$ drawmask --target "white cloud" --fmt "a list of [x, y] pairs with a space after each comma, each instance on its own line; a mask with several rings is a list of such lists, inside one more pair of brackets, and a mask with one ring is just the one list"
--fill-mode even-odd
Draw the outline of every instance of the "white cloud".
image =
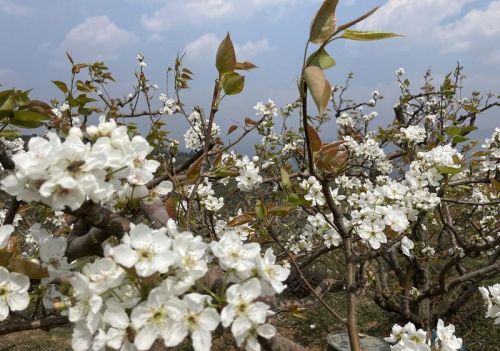
[[165, 38], [161, 35], [157, 33], [153, 33], [146, 39], [146, 43], [150, 44], [151, 43], [159, 43], [163, 42]]
[[63, 41], [60, 45], [60, 49], [71, 52], [75, 59], [84, 61], [87, 60], [111, 60], [119, 56], [119, 50], [137, 41], [138, 37], [133, 33], [120, 28], [106, 16], [96, 16], [87, 19], [70, 30], [66, 35]]
[[242, 45], [236, 44], [235, 49], [237, 53], [238, 60], [242, 61], [251, 59], [257, 56], [261, 53], [266, 52], [271, 50], [273, 48], [269, 44], [268, 39], [261, 39], [263, 40], [251, 41], [247, 42]]
[[361, 23], [359, 27], [363, 29], [391, 31], [408, 36], [411, 40], [418, 40], [427, 41], [432, 39], [431, 33], [440, 25], [451, 17], [460, 14], [465, 5], [476, 0], [389, 0], [373, 15]]
[[215, 54], [220, 41], [217, 36], [213, 33], [206, 33], [201, 36], [195, 40], [187, 44], [184, 50], [186, 52], [186, 56], [188, 60], [196, 60], [203, 57], [215, 57]]
[[482, 57], [481, 62], [488, 64], [496, 64], [500, 62], [500, 54], [497, 48], [500, 32], [500, 0], [490, 1], [486, 7], [482, 8], [475, 7], [469, 10], [467, 5], [478, 2], [476, 0], [388, 0], [375, 14], [360, 24], [358, 28], [365, 29], [391, 31], [408, 36], [403, 42], [414, 47], [416, 44], [435, 47], [438, 52], [443, 54], [469, 51], [474, 50], [478, 57]]
[[[186, 51], [186, 58], [193, 61], [208, 57], [215, 57], [218, 46], [222, 39], [218, 37], [213, 33], [206, 33], [186, 45], [184, 51]], [[249, 60], [266, 51], [273, 50], [269, 43], [268, 38], [255, 41], [249, 41], [243, 44], [235, 43], [234, 45], [237, 57], [239, 61]]]
[[497, 49], [489, 53], [484, 59], [484, 63], [491, 65], [499, 65], [500, 63], [500, 50]]
[[17, 2], [10, 0], [0, 0], [0, 11], [1, 11], [9, 15], [19, 16], [24, 15], [26, 15], [30, 13], [30, 8]]
[[165, 0], [164, 5], [151, 14], [142, 14], [142, 20], [143, 26], [150, 31], [165, 31], [183, 25], [195, 25], [215, 20], [224, 20], [233, 21], [238, 19], [251, 17], [258, 12], [271, 13], [273, 17], [278, 16], [291, 5], [312, 1], [286, 0], [183, 0]]
[[[486, 9], [473, 9], [466, 14], [461, 18], [451, 23], [438, 27], [437, 35], [442, 42], [447, 44], [442, 51], [447, 52], [463, 51], [487, 44], [494, 48], [498, 43], [498, 39], [500, 35], [500, 1], [497, 0], [490, 3]], [[498, 53], [493, 56], [498, 56]]]

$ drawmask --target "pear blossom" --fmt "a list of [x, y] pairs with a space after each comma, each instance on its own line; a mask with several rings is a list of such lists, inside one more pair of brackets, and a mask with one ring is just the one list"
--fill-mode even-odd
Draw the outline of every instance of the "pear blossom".
[[6, 247], [9, 241], [11, 235], [14, 230], [14, 227], [11, 225], [2, 225], [4, 226], [0, 226], [0, 249], [2, 249]]
[[177, 258], [176, 253], [170, 250], [172, 241], [166, 234], [167, 230], [166, 228], [154, 230], [143, 224], [137, 225], [132, 225], [129, 234], [125, 234], [122, 239], [122, 244], [108, 250], [108, 255], [113, 257], [116, 262], [128, 268], [135, 267], [138, 275], [142, 277], [149, 276], [157, 272], [166, 273], [170, 266], [176, 262]]
[[103, 304], [103, 298], [90, 289], [89, 284], [90, 282], [88, 278], [79, 272], [75, 272], [73, 277], [69, 279], [73, 288], [76, 301], [74, 305], [69, 308], [69, 320], [74, 323], [77, 322], [82, 322], [91, 335], [96, 332], [101, 321], [101, 308]]
[[358, 227], [358, 235], [370, 244], [372, 248], [376, 249], [380, 248], [380, 245], [387, 242], [387, 238], [384, 233], [385, 225], [382, 220], [376, 220], [372, 222], [366, 220]]
[[212, 242], [210, 246], [213, 254], [219, 259], [220, 267], [226, 270], [234, 269], [237, 272], [249, 272], [255, 265], [255, 258], [260, 254], [260, 245], [257, 243], [248, 243], [244, 244], [238, 237], [230, 234], [226, 234], [218, 241]]
[[401, 249], [403, 253], [404, 254], [409, 257], [411, 257], [413, 256], [411, 252], [410, 251], [414, 248], [414, 244], [412, 240], [405, 236], [403, 236], [403, 238], [401, 240]]
[[124, 279], [125, 275], [125, 271], [110, 258], [102, 258], [87, 264], [83, 267], [82, 272], [89, 280], [89, 288], [98, 294], [101, 294], [116, 287], [120, 286]]
[[437, 340], [439, 340], [440, 348], [441, 346], [441, 351], [456, 351], [462, 348], [462, 339], [458, 338], [454, 335], [455, 331], [455, 327], [451, 324], [447, 326], [445, 326], [443, 321], [440, 318], [438, 321], [436, 335], [437, 333]]
[[134, 344], [138, 350], [149, 350], [154, 342], [158, 337], [162, 337], [164, 340], [168, 340], [172, 331], [173, 322], [168, 315], [167, 306], [166, 307], [168, 299], [172, 297], [167, 291], [162, 291], [161, 287], [158, 287], [150, 291], [147, 301], [143, 302], [133, 309], [130, 317], [132, 325], [137, 331], [134, 341]]
[[411, 125], [405, 128], [400, 128], [400, 139], [407, 142], [411, 144], [416, 144], [424, 142], [427, 134], [425, 129], [421, 127], [413, 125]]
[[258, 338], [261, 337], [267, 339], [272, 338], [276, 333], [276, 329], [273, 325], [266, 323], [254, 327], [246, 331], [245, 333], [238, 337], [236, 339], [237, 344], [243, 344], [245, 341], [245, 351], [260, 351], [261, 347]]
[[427, 343], [427, 334], [424, 330], [420, 329], [417, 330], [414, 324], [409, 321], [403, 328], [397, 324], [393, 326], [392, 331], [390, 337], [384, 339], [391, 343], [396, 343], [391, 347], [391, 351], [431, 351], [430, 344]]
[[259, 274], [261, 278], [262, 294], [265, 295], [274, 295], [274, 293], [280, 293], [287, 287], [282, 283], [286, 280], [290, 273], [290, 270], [274, 263], [277, 261], [272, 248], [268, 248], [265, 253], [263, 257], [258, 256], [257, 263], [257, 267]]
[[238, 188], [242, 191], [250, 191], [256, 186], [262, 182], [262, 178], [259, 174], [259, 168], [255, 166], [254, 162], [249, 160], [248, 156], [245, 155], [241, 160], [237, 160], [236, 165], [239, 170], [239, 175], [235, 179], [238, 184]]
[[300, 183], [301, 188], [307, 192], [304, 196], [306, 200], [311, 202], [313, 206], [317, 205], [321, 206], [325, 204], [325, 199], [323, 194], [321, 185], [317, 179], [313, 176], [310, 176], [307, 180], [303, 180], [301, 184]]
[[270, 98], [266, 103], [262, 102], [258, 102], [254, 107], [254, 108], [257, 112], [256, 111], [256, 115], [276, 117], [278, 113], [278, 110], [275, 103]]
[[0, 266], [0, 321], [5, 320], [9, 314], [9, 309], [12, 311], [20, 311], [26, 309], [29, 304], [29, 296], [28, 291], [30, 283], [29, 279], [26, 275], [9, 271], [5, 268]]
[[86, 326], [84, 322], [78, 322], [73, 324], [73, 330], [71, 343], [73, 351], [105, 351], [106, 339], [106, 335], [103, 329], [99, 329], [95, 332], [91, 332]]
[[204, 276], [208, 269], [207, 265], [208, 261], [206, 254], [208, 246], [207, 244], [203, 242], [201, 236], [194, 236], [189, 232], [183, 232], [176, 236], [173, 242], [173, 250], [179, 258], [174, 265], [185, 275], [189, 276], [194, 280], [198, 279]]
[[237, 342], [238, 346], [242, 345], [248, 332], [257, 326], [265, 323], [266, 317], [271, 314], [268, 304], [258, 301], [254, 301], [261, 293], [261, 287], [257, 278], [253, 278], [242, 284], [235, 284], [228, 288], [226, 294], [227, 300], [227, 304], [221, 312], [221, 322], [224, 327], [231, 325], [231, 331]]
[[215, 330], [220, 321], [219, 315], [215, 309], [210, 307], [206, 308], [205, 304], [211, 297], [195, 293], [184, 295], [182, 300], [175, 298], [168, 301], [167, 308], [168, 313], [173, 321], [172, 329], [169, 337], [165, 339], [166, 346], [175, 346], [182, 342], [188, 334], [190, 334], [195, 351], [208, 351], [211, 349], [212, 339], [211, 333]]
[[51, 281], [62, 276], [69, 276], [69, 271], [72, 267], [67, 261], [65, 255], [67, 244], [67, 240], [62, 237], [48, 237], [41, 240], [39, 246], [39, 252], [40, 258], [43, 263], [47, 268], [49, 275], [49, 281]]
[[487, 318], [495, 318], [494, 324], [500, 324], [500, 283], [498, 283], [488, 287], [479, 287], [479, 290], [485, 302], [487, 309], [485, 316]]
[[116, 299], [113, 298], [106, 301], [106, 308], [102, 318], [105, 323], [110, 326], [106, 333], [106, 345], [113, 349], [123, 351], [133, 351], [137, 350], [134, 344], [129, 341], [127, 329], [131, 326], [131, 323], [128, 315], [125, 310]]

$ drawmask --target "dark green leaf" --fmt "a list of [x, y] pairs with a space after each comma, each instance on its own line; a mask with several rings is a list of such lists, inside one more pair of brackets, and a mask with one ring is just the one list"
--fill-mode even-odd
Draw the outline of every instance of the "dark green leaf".
[[44, 120], [50, 119], [50, 116], [36, 112], [30, 111], [19, 110], [13, 112], [13, 117], [12, 115], [11, 123], [17, 126], [27, 128], [36, 128], [41, 126]]
[[52, 81], [56, 86], [58, 88], [65, 94], [68, 92], [68, 88], [66, 84], [65, 83], [61, 81], [54, 80]]
[[307, 66], [317, 66], [324, 70], [332, 67], [335, 66], [336, 62], [328, 53], [325, 49], [321, 49], [319, 52], [315, 52], [308, 58], [307, 62]]
[[243, 90], [244, 86], [244, 77], [237, 73], [233, 72], [228, 72], [230, 73], [225, 73], [222, 79], [222, 84], [224, 91], [227, 95], [234, 95], [239, 93]]

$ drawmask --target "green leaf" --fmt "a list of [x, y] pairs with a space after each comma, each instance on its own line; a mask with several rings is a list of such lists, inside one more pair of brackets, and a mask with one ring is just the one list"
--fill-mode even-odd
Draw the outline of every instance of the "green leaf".
[[469, 140], [469, 138], [459, 135], [458, 135], [454, 137], [453, 136], [452, 143], [456, 144], [464, 142]]
[[311, 202], [304, 199], [304, 197], [296, 194], [290, 194], [287, 200], [290, 204], [294, 204], [304, 206], [310, 206], [311, 204]]
[[231, 72], [235, 70], [237, 64], [235, 50], [229, 34], [229, 32], [221, 43], [218, 48], [216, 58], [216, 67], [219, 73]]
[[480, 111], [478, 108], [471, 104], [467, 104], [463, 106], [464, 110], [472, 114], [476, 114], [481, 112]]
[[271, 208], [270, 210], [269, 208], [269, 214], [276, 216], [282, 217], [287, 215], [298, 207], [294, 204], [287, 204], [289, 205], [285, 205]]
[[463, 171], [463, 168], [461, 167], [456, 168], [454, 167], [440, 166], [436, 166], [436, 168], [440, 173], [447, 174], [455, 174], [459, 173]]
[[280, 168], [281, 178], [281, 180], [282, 184], [285, 189], [291, 189], [291, 184], [290, 177], [288, 173], [284, 168]]
[[332, 67], [336, 65], [336, 61], [331, 57], [325, 49], [321, 49], [319, 52], [317, 51], [310, 55], [307, 61], [307, 66], [315, 66], [319, 67], [324, 70], [325, 70]]
[[231, 73], [225, 73], [222, 79], [222, 84], [224, 91], [227, 95], [233, 95], [238, 94], [243, 90], [244, 86], [244, 77], [239, 74], [234, 72], [229, 72]]
[[69, 91], [67, 86], [64, 82], [56, 80], [53, 80], [54, 85], [58, 88], [65, 94]]
[[7, 97], [0, 106], [0, 110], [11, 110], [14, 108], [15, 104], [15, 99], [14, 94], [10, 94], [12, 95], [8, 95]]
[[487, 156], [491, 154], [491, 151], [477, 151], [472, 154], [473, 157], [480, 157]]
[[15, 130], [3, 130], [1, 131], [0, 132], [0, 137], [11, 138], [18, 136], [18, 132]]
[[259, 200], [257, 200], [255, 207], [255, 212], [258, 219], [265, 219], [266, 217], [266, 212], [264, 204]]
[[332, 91], [330, 83], [326, 79], [326, 78], [322, 69], [316, 66], [310, 66], [305, 68], [304, 73], [304, 78], [308, 86], [314, 101], [316, 105], [318, 110], [319, 116], [322, 116], [330, 100], [331, 95]]
[[465, 133], [474, 131], [478, 129], [478, 127], [476, 126], [464, 126], [466, 127], [462, 127], [462, 133]]
[[246, 62], [236, 63], [235, 68], [237, 70], [248, 70], [253, 69], [258, 67], [254, 64], [250, 62], [244, 61]]
[[50, 119], [50, 116], [45, 115], [40, 113], [31, 111], [18, 110], [13, 112], [13, 117], [12, 115], [11, 123], [17, 126], [27, 128], [35, 128], [40, 127], [44, 123], [41, 121]]
[[456, 136], [461, 134], [461, 128], [457, 127], [447, 127], [446, 130], [446, 134], [448, 134], [450, 136]]
[[389, 32], [364, 31], [346, 29], [342, 34], [341, 37], [345, 39], [361, 41], [370, 41], [386, 39], [396, 37], [400, 37], [401, 35]]
[[318, 44], [322, 44], [329, 39], [335, 33], [336, 27], [336, 22], [335, 11], [339, 0], [325, 0], [313, 19], [311, 26], [310, 31], [309, 41]]
[[5, 103], [7, 102], [14, 91], [15, 90], [6, 90], [0, 92], [0, 109], [12, 109], [13, 105], [13, 100], [11, 100], [12, 102], [12, 107], [8, 108], [4, 108]]
[[91, 92], [95, 91], [95, 87], [91, 85], [93, 84], [87, 83], [82, 82], [84, 81], [78, 80], [76, 84], [78, 90], [82, 92]]

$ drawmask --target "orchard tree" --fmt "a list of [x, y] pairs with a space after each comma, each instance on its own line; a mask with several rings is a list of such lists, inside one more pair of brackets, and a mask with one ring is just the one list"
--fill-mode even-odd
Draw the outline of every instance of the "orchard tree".
[[[145, 57], [139, 54], [135, 85], [127, 97], [111, 97], [106, 87], [115, 81], [104, 63], [79, 64], [68, 54], [72, 74], [69, 82], [53, 81], [62, 94], [50, 104], [29, 98], [29, 91], [7, 90], [0, 92], [0, 155], [4, 209], [0, 213], [0, 334], [22, 330], [53, 327], [71, 323], [73, 350], [149, 350], [156, 341], [172, 348], [189, 339], [196, 351], [210, 350], [213, 336], [232, 335], [237, 346], [252, 350], [306, 350], [280, 334], [273, 325], [274, 312], [294, 314], [299, 308], [315, 306], [325, 309], [348, 330], [352, 350], [361, 350], [357, 321], [359, 296], [367, 296], [383, 309], [398, 314], [405, 326], [395, 325], [389, 338], [392, 350], [458, 350], [463, 342], [445, 322], [479, 290], [487, 302], [486, 316], [500, 320], [500, 286], [480, 287], [484, 279], [499, 278], [500, 128], [482, 142], [473, 138], [484, 112], [500, 105], [498, 96], [476, 92], [464, 97], [461, 65], [436, 85], [429, 70], [422, 88], [413, 89], [402, 68], [395, 73], [402, 93], [394, 108], [394, 122], [375, 131], [371, 126], [381, 94], [376, 91], [363, 103], [347, 98], [352, 75], [343, 84], [331, 85], [323, 72], [336, 64], [326, 49], [337, 40], [369, 41], [397, 37], [392, 33], [353, 30], [354, 26], [377, 9], [338, 27], [335, 22], [336, 0], [325, 0], [312, 21], [297, 86], [299, 99], [279, 109], [272, 100], [256, 103], [256, 118], [246, 118], [229, 128], [224, 142], [216, 118], [222, 101], [244, 91], [244, 72], [257, 68], [252, 62], [238, 62], [229, 33], [220, 44], [215, 61], [217, 72], [210, 109], [185, 107], [181, 98], [193, 77], [180, 55], [168, 72], [173, 91], [161, 93], [148, 75]], [[182, 159], [178, 142], [168, 134], [168, 121], [183, 117], [189, 125], [183, 139], [190, 156]], [[255, 146], [255, 156], [238, 153], [238, 144], [250, 133], [258, 133], [263, 140]], [[342, 294], [346, 300], [346, 311], [332, 307], [324, 297], [326, 293]], [[291, 299], [295, 286], [304, 286], [311, 296], [303, 299]], [[326, 268], [327, 275], [314, 282], [310, 273], [313, 266]], [[145, 137], [138, 134], [137, 121], [150, 121], [150, 131]], [[35, 127], [43, 136], [17, 137], [20, 132]], [[336, 129], [336, 137], [320, 138], [326, 126]]]

